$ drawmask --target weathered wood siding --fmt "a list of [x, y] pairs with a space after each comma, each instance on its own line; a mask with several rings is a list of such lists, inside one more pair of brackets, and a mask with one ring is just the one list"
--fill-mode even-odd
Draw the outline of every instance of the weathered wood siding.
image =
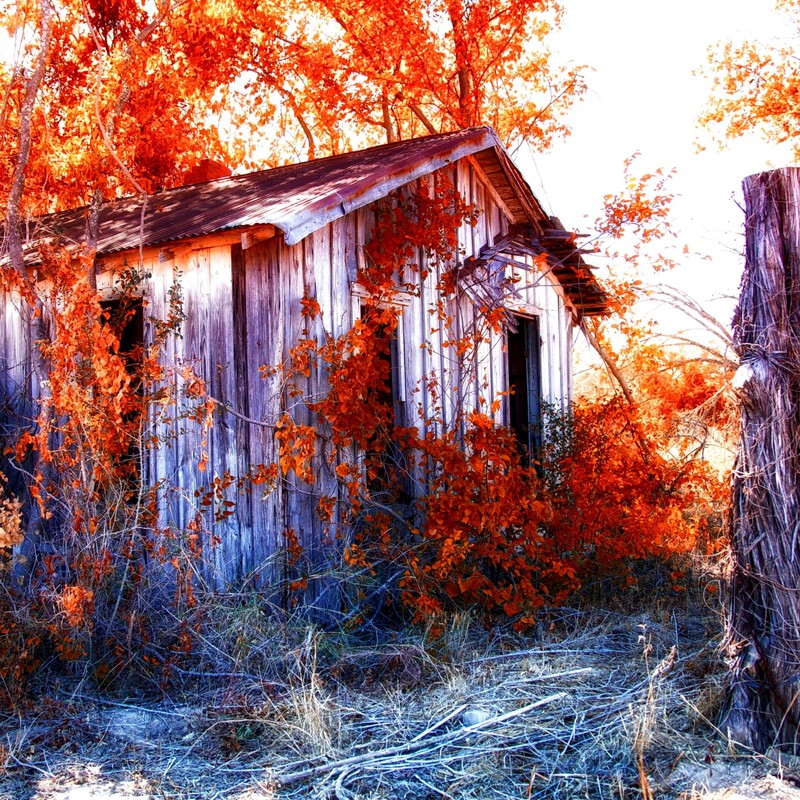
[[20, 297], [15, 291], [0, 291], [0, 368], [4, 378], [0, 386], [0, 403], [5, 412], [20, 410], [20, 406], [25, 404], [25, 400], [29, 398], [32, 386], [32, 372], [25, 315], [21, 313]]
[[9, 489], [16, 494], [22, 487], [16, 471], [8, 466], [2, 453], [13, 441], [20, 429], [29, 428], [37, 413], [32, 399], [35, 389], [27, 316], [23, 311], [20, 298], [17, 292], [0, 290], [0, 467], [8, 481]]
[[[420, 417], [431, 418], [440, 417], [445, 426], [452, 425], [458, 411], [481, 410], [486, 412], [508, 387], [505, 334], [494, 333], [476, 347], [473, 353], [460, 363], [446, 343], [449, 338], [461, 336], [480, 325], [475, 315], [481, 313], [465, 292], [447, 308], [454, 322], [448, 332], [431, 310], [435, 303], [435, 287], [439, 274], [431, 274], [404, 311], [398, 336], [406, 417], [401, 424], [420, 424]], [[508, 267], [506, 277], [516, 279], [517, 296], [509, 307], [517, 314], [538, 317], [541, 339], [542, 391], [544, 403], [562, 406], [572, 397], [571, 377], [572, 317], [564, 301], [563, 290], [552, 276], [540, 273], [531, 257], [524, 257], [530, 268]], [[461, 258], [479, 257], [482, 248], [507, 232], [509, 220], [481, 177], [475, 164], [464, 158], [458, 165], [453, 177], [462, 196], [483, 210], [476, 225], [463, 225], [459, 237]], [[495, 416], [499, 423], [508, 423], [508, 404], [504, 402]], [[418, 276], [410, 275], [407, 280], [421, 282]]]
[[[324, 343], [328, 335], [339, 336], [353, 325], [353, 304], [347, 268], [348, 250], [354, 263], [355, 234], [348, 235], [348, 220], [334, 222], [290, 248], [277, 236], [243, 251], [238, 246], [177, 249], [172, 260], [147, 262], [150, 317], [162, 319], [169, 317], [169, 289], [176, 284], [182, 288], [184, 320], [178, 337], [170, 337], [162, 358], [171, 382], [162, 389], [174, 394], [174, 402], [154, 406], [151, 433], [159, 445], [149, 450], [150, 483], [160, 482], [162, 523], [182, 530], [197, 516], [203, 521], [206, 576], [212, 586], [244, 581], [263, 587], [306, 574], [309, 567], [322, 574], [335, 526], [322, 523], [316, 510], [319, 498], [337, 494], [338, 485], [322, 452], [316, 466], [318, 481], [310, 486], [291, 473], [277, 487], [245, 485], [248, 491], [239, 492], [235, 482], [256, 465], [274, 465], [279, 461], [274, 425], [287, 410], [297, 424], [314, 424], [310, 411], [285, 383], [280, 367], [289, 361], [291, 348], [304, 336]], [[200, 377], [218, 406], [210, 429], [190, 414], [203, 401], [186, 395], [193, 375]], [[219, 519], [219, 502], [203, 506], [200, 501], [216, 480], [225, 481], [229, 475], [235, 479], [220, 498], [235, 503], [232, 514]], [[319, 397], [326, 389], [326, 376], [314, 370], [308, 378], [294, 376], [295, 387], [306, 397]], [[292, 570], [278, 555], [285, 551], [290, 530], [303, 548], [306, 561]], [[316, 296], [323, 312], [312, 324], [300, 316], [302, 296]], [[310, 602], [329, 603], [317, 594], [327, 592], [325, 581], [310, 581]]]

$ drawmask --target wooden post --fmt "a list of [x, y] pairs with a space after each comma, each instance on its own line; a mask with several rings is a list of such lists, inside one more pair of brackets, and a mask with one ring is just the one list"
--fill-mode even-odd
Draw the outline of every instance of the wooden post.
[[800, 169], [788, 168], [751, 176], [744, 181], [746, 220], [746, 261], [738, 307], [733, 320], [734, 344], [741, 363], [733, 383], [739, 393], [741, 416], [741, 442], [734, 472], [731, 523], [732, 558], [727, 639], [731, 669], [725, 726], [733, 740], [762, 752], [773, 745], [791, 745], [795, 750], [800, 742], [800, 478]]

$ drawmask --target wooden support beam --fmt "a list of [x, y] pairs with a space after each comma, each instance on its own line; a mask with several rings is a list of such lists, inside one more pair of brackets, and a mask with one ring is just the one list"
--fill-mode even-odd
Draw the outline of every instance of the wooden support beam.
[[486, 174], [484, 170], [474, 156], [468, 156], [467, 160], [473, 168], [475, 175], [509, 221], [514, 222], [515, 216], [503, 199], [495, 187], [494, 183]]
[[272, 238], [278, 233], [274, 225], [264, 225], [241, 233], [241, 245], [243, 250], [246, 250], [258, 243]]

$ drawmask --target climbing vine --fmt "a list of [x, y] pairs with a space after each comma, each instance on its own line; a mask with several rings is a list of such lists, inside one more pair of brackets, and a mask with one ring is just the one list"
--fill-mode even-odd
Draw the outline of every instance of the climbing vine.
[[[439, 274], [431, 324], [445, 328], [447, 345], [465, 374], [476, 345], [502, 329], [504, 317], [484, 308], [478, 325], [457, 331], [451, 302], [460, 291], [456, 273], [458, 228], [477, 219], [444, 176], [438, 176], [433, 193], [424, 182], [415, 193], [394, 196], [379, 213], [359, 280], [367, 288], [361, 317], [347, 334], [318, 348], [308, 339], [294, 350], [293, 370], [308, 371], [311, 362], [323, 365], [331, 380], [328, 395], [311, 403], [320, 428], [297, 427], [290, 438], [281, 422], [282, 466], [311, 483], [310, 465], [321, 440], [314, 433], [328, 431], [336, 448], [327, 455], [345, 492], [323, 501], [329, 519], [335, 502], [343, 506], [343, 516], [353, 528], [344, 557], [355, 568], [369, 567], [385, 578], [378, 565], [393, 565], [394, 596], [420, 621], [464, 605], [512, 617], [521, 628], [533, 621], [537, 607], [562, 602], [586, 580], [600, 574], [615, 574], [624, 583], [635, 560], [651, 557], [667, 558], [690, 551], [701, 536], [708, 538], [708, 523], [722, 494], [720, 478], [701, 461], [668, 452], [669, 424], [682, 409], [662, 393], [661, 415], [645, 414], [635, 405], [611, 399], [580, 403], [572, 410], [550, 409], [549, 442], [536, 462], [528, 462], [514, 435], [494, 421], [503, 397], [494, 398], [487, 409], [457, 406], [447, 418], [435, 401], [409, 427], [394, 427], [388, 349], [404, 310], [397, 293], [418, 294], [424, 282]], [[702, 368], [695, 362], [686, 382], [700, 389]], [[303, 314], [310, 319], [320, 312], [312, 298], [303, 298]], [[433, 378], [427, 387], [435, 400], [441, 389]], [[353, 461], [359, 451], [364, 462]]]

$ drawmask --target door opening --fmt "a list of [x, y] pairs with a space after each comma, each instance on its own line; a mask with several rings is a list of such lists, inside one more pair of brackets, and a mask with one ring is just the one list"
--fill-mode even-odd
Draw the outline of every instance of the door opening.
[[[124, 296], [110, 300], [101, 301], [100, 305], [103, 311], [102, 323], [111, 326], [119, 340], [118, 353], [124, 360], [126, 369], [131, 377], [131, 390], [141, 399], [142, 390], [141, 381], [141, 373], [144, 355], [144, 306], [142, 298], [137, 296]], [[120, 466], [131, 487], [134, 487], [139, 477], [140, 441], [139, 436], [134, 434], [129, 440], [126, 453], [120, 458]], [[125, 423], [133, 423], [139, 420], [141, 409], [127, 411], [124, 416]]]
[[541, 388], [541, 344], [538, 318], [516, 316], [517, 330], [507, 332], [507, 370], [509, 391], [509, 425], [515, 434], [525, 461], [536, 460], [540, 452], [542, 431]]
[[[390, 332], [382, 325], [378, 325], [376, 332], [376, 344], [379, 348], [379, 357], [388, 378], [384, 385], [370, 387], [372, 401], [387, 410], [388, 414], [384, 424], [390, 429], [377, 430], [365, 452], [368, 475], [368, 486], [373, 495], [384, 494], [386, 500], [403, 501], [407, 496], [407, 470], [404, 457], [392, 434], [392, 428], [403, 424], [402, 401], [399, 390], [399, 348], [397, 331]], [[364, 319], [372, 311], [367, 307], [362, 305], [360, 318]]]

